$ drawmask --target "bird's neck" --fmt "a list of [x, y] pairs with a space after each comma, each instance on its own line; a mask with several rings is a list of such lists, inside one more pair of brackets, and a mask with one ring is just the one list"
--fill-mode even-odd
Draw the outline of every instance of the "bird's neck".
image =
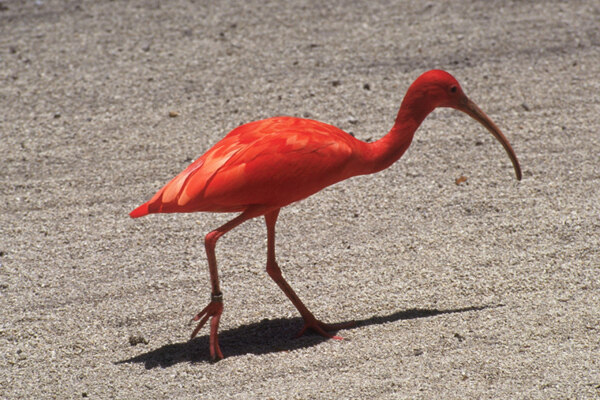
[[365, 165], [367, 169], [366, 173], [375, 173], [388, 167], [400, 158], [411, 144], [415, 132], [433, 108], [429, 107], [422, 102], [414, 101], [414, 97], [407, 96], [403, 101], [393, 126], [389, 132], [382, 138], [372, 143], [366, 144], [365, 155]]

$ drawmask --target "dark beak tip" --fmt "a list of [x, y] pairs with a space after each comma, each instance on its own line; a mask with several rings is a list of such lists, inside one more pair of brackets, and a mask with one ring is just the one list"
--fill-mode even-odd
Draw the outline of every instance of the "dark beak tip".
[[517, 157], [508, 140], [501, 131], [483, 111], [473, 102], [465, 96], [464, 101], [458, 108], [460, 110], [464, 112], [483, 125], [502, 145], [512, 161], [516, 176], [518, 181], [522, 181], [522, 172]]

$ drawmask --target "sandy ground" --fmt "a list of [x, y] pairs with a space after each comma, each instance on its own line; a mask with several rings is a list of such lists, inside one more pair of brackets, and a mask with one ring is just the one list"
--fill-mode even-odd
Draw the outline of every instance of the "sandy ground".
[[[278, 2], [130, 1], [5, 1], [0, 2], [0, 350], [0, 398], [186, 399], [263, 398], [588, 399], [600, 397], [600, 4], [596, 1], [396, 2]], [[232, 128], [244, 122], [282, 114], [309, 117], [337, 125], [364, 140], [375, 140], [389, 130], [406, 88], [421, 72], [440, 67], [456, 75], [466, 92], [495, 120], [512, 142], [523, 166], [524, 178], [518, 183], [503, 149], [484, 128], [456, 110], [436, 110], [425, 122], [404, 158], [384, 172], [343, 182], [282, 211], [278, 227], [278, 259], [286, 277], [317, 316], [328, 322], [358, 321], [355, 328], [342, 330], [343, 342], [312, 335], [292, 339], [301, 322], [297, 312], [264, 271], [266, 238], [263, 220], [252, 220], [223, 238], [217, 249], [225, 301], [220, 337], [225, 360], [210, 364], [206, 328], [191, 342], [188, 319], [207, 304], [210, 291], [202, 236], [232, 217], [226, 214], [158, 215], [132, 221], [127, 214]]]

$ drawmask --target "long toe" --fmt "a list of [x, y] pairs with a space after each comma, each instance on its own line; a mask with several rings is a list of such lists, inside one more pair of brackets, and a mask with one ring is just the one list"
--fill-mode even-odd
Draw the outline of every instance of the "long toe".
[[356, 326], [356, 321], [350, 321], [346, 322], [336, 323], [331, 324], [327, 323], [322, 323], [321, 321], [321, 326], [327, 331], [335, 331], [343, 329], [347, 329], [352, 328]]
[[209, 344], [211, 357], [212, 361], [217, 361], [224, 358], [219, 345], [218, 328], [221, 314], [219, 314], [214, 316], [211, 321]]
[[313, 320], [305, 321], [304, 325], [295, 337], [299, 337], [305, 334], [309, 330], [311, 330], [324, 337], [325, 337], [337, 340], [343, 340], [343, 337], [329, 333], [329, 331], [334, 331], [351, 327], [355, 325], [355, 323], [351, 322], [332, 324], [327, 324], [315, 319]]
[[223, 311], [223, 303], [220, 301], [211, 301], [208, 306], [198, 313], [191, 321], [199, 321], [196, 327], [191, 334], [191, 340], [195, 337], [205, 324], [210, 320], [209, 348], [211, 360], [216, 361], [224, 358], [220, 348], [218, 338], [218, 328], [221, 315]]
[[221, 351], [218, 341], [218, 335], [216, 341], [214, 345], [210, 344], [210, 352], [212, 361], [216, 362], [217, 361], [222, 360], [224, 357]]

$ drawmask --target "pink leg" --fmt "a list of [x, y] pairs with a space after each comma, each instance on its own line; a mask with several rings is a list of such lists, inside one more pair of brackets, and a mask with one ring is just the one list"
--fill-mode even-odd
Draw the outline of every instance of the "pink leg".
[[223, 355], [220, 349], [218, 337], [218, 328], [220, 319], [223, 309], [223, 299], [220, 289], [215, 251], [216, 242], [221, 236], [242, 223], [247, 220], [262, 214], [258, 208], [249, 208], [237, 217], [222, 226], [206, 235], [205, 240], [205, 246], [208, 260], [212, 291], [210, 303], [191, 320], [199, 322], [191, 335], [193, 339], [210, 318], [210, 330], [209, 349], [212, 360], [222, 359]]
[[328, 324], [322, 322], [316, 319], [303, 303], [291, 287], [283, 277], [281, 271], [276, 262], [275, 255], [275, 225], [280, 210], [278, 209], [265, 214], [265, 219], [267, 227], [268, 240], [267, 259], [267, 265], [266, 270], [269, 275], [287, 296], [298, 310], [304, 320], [304, 325], [297, 335], [297, 337], [302, 336], [309, 328], [323, 336], [340, 340], [344, 338], [332, 335], [326, 331], [335, 330], [346, 328], [354, 325], [354, 323]]

